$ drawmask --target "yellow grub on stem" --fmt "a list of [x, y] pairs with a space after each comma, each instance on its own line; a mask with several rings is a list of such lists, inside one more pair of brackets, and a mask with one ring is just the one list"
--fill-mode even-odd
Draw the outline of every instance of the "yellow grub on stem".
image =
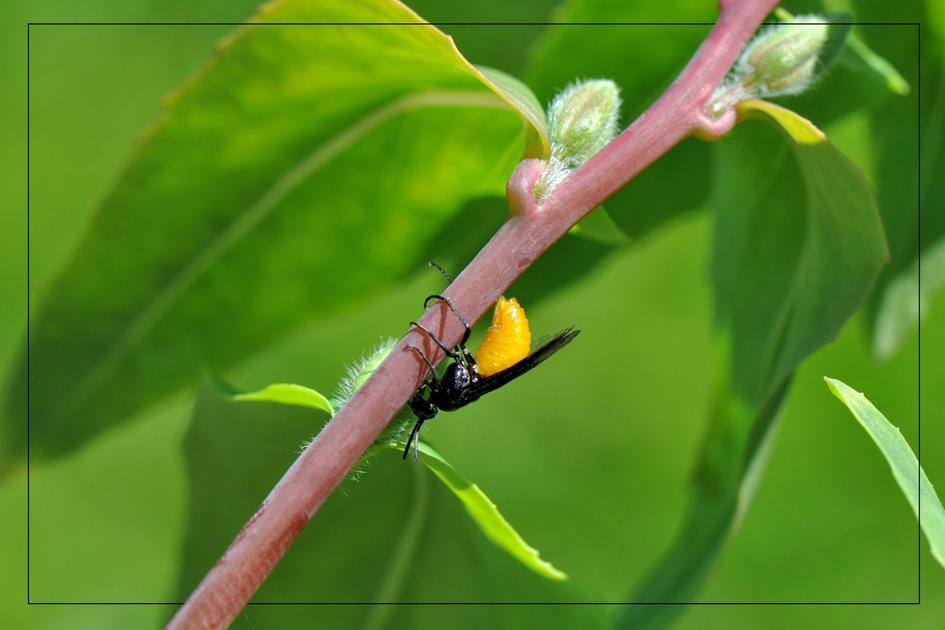
[[531, 335], [526, 314], [515, 298], [507, 299], [502, 296], [497, 300], [491, 324], [487, 331], [483, 340], [476, 351], [475, 356], [478, 366], [478, 371], [481, 376], [489, 376], [504, 370], [521, 361], [529, 355], [531, 344]]

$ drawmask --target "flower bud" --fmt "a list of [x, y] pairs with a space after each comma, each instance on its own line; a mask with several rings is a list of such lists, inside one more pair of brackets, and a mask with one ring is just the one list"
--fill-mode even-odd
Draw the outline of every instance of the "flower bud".
[[620, 103], [619, 89], [613, 81], [604, 79], [577, 82], [569, 86], [554, 98], [548, 110], [548, 126], [551, 145], [551, 155], [545, 170], [534, 187], [534, 196], [540, 200], [547, 196], [563, 179], [601, 149], [617, 135]]
[[587, 160], [616, 136], [620, 103], [618, 86], [611, 80], [589, 80], [572, 84], [554, 98], [548, 111], [548, 122], [553, 155], [558, 152], [558, 158], [570, 168], [574, 168]]
[[768, 29], [759, 34], [744, 50], [737, 64], [735, 74], [739, 76], [742, 84], [746, 90], [761, 97], [767, 97], [799, 93], [808, 87], [816, 72], [820, 53], [827, 41], [829, 27], [824, 17], [813, 15], [797, 16], [790, 21]]

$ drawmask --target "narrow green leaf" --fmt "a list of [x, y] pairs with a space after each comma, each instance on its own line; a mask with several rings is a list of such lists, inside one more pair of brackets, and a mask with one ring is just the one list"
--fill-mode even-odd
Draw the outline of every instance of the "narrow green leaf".
[[432, 26], [359, 26], [360, 21], [420, 23], [424, 20], [396, 0], [368, 0], [364, 2], [280, 0], [267, 4], [253, 22], [340, 22], [345, 24], [270, 28], [247, 24], [221, 43], [213, 58], [167, 101], [162, 114], [105, 200], [74, 256], [32, 311], [29, 386], [25, 360], [7, 392], [0, 443], [5, 465], [24, 453], [26, 409], [29, 404], [31, 445], [36, 456], [61, 454], [77, 447], [107, 427], [128, 420], [140, 409], [193, 382], [207, 368], [219, 374], [301, 324], [325, 317], [404, 278], [467, 200], [485, 195], [503, 196], [505, 183], [528, 138], [531, 155], [546, 152], [547, 142], [539, 107], [523, 85], [495, 71], [480, 72], [459, 54], [451, 39]]
[[[441, 480], [464, 506], [468, 514], [486, 537], [501, 549], [533, 571], [544, 577], [555, 580], [563, 580], [567, 578], [566, 574], [540, 558], [539, 551], [528, 544], [502, 515], [497, 507], [477, 485], [467, 480], [427, 443], [421, 442], [419, 447], [420, 461]], [[273, 384], [255, 392], [230, 396], [236, 401], [255, 401], [307, 407], [333, 414], [332, 406], [326, 398], [316, 391], [303, 386], [291, 384]], [[387, 443], [383, 445], [400, 453], [406, 445], [402, 443]], [[311, 427], [313, 433], [317, 431], [317, 427]], [[371, 452], [365, 459], [371, 460]]]
[[[463, 504], [467, 512], [488, 539], [534, 572], [552, 580], [566, 580], [567, 575], [540, 557], [539, 551], [529, 545], [502, 515], [497, 507], [479, 487], [465, 478], [436, 451], [428, 444], [421, 441], [419, 449], [421, 462], [429, 468]], [[402, 451], [404, 444], [390, 444], [395, 451]]]
[[911, 90], [910, 85], [894, 66], [867, 46], [858, 36], [852, 34], [848, 37], [846, 49], [841, 53], [840, 62], [847, 64], [855, 68], [868, 71], [881, 79], [886, 87], [892, 92], [899, 95], [907, 95]]
[[[633, 594], [635, 601], [689, 601], [695, 596], [750, 503], [764, 466], [781, 408], [797, 365], [818, 348], [829, 342], [866, 297], [886, 257], [886, 243], [872, 192], [859, 169], [828, 141], [822, 132], [797, 114], [768, 102], [748, 101], [738, 109], [743, 123], [719, 143], [714, 204], [717, 212], [713, 249], [712, 272], [718, 324], [722, 327], [718, 382], [688, 505], [674, 543]], [[664, 628], [681, 612], [681, 607], [628, 607], [617, 626], [623, 628]]]
[[[355, 481], [348, 480], [326, 502], [255, 596], [254, 602], [342, 602], [363, 603], [417, 601], [570, 601], [589, 598], [575, 583], [547, 580], [486, 538], [444, 484], [432, 483], [427, 470], [386, 447], [376, 450]], [[201, 390], [183, 444], [189, 478], [189, 518], [181, 549], [181, 566], [175, 595], [185, 598], [215, 562], [298, 454], [298, 447], [319, 428], [309, 408], [288, 404], [238, 402], [211, 389]], [[543, 627], [606, 628], [606, 615], [588, 606], [567, 610], [555, 605], [527, 611], [514, 606], [474, 607], [452, 622], [450, 628], [525, 627], [537, 623]], [[306, 619], [331, 628], [425, 627], [425, 606], [357, 606], [309, 607]], [[253, 609], [252, 620], [259, 627], [297, 627], [298, 606], [258, 606]], [[458, 488], [466, 483], [424, 446], [420, 457], [441, 468]]]
[[233, 395], [232, 398], [237, 401], [270, 402], [307, 407], [327, 412], [330, 415], [334, 415], [335, 412], [329, 400], [319, 392], [301, 385], [280, 383], [269, 385], [255, 392], [242, 393]]
[[[925, 472], [920, 466], [911, 448], [897, 427], [891, 423], [864, 395], [838, 380], [825, 377], [825, 381], [833, 394], [843, 402], [876, 444], [887, 461], [898, 484], [916, 514], [920, 516], [920, 523], [928, 539], [933, 556], [945, 568], [945, 510]], [[919, 508], [921, 496], [921, 515]]]

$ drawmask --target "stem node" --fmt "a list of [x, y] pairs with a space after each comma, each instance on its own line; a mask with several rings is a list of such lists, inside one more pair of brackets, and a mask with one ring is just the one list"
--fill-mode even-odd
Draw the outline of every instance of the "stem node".
[[506, 188], [506, 198], [512, 215], [536, 216], [538, 212], [537, 204], [533, 194], [535, 184], [547, 165], [546, 161], [535, 159], [528, 159], [519, 163], [508, 180]]
[[728, 108], [718, 117], [712, 117], [703, 112], [697, 114], [693, 127], [693, 135], [703, 140], [710, 141], [718, 140], [733, 128], [737, 118], [735, 108]]

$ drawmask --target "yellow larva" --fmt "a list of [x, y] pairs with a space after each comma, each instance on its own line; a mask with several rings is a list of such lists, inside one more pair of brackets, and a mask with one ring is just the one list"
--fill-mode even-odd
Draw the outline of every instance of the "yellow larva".
[[526, 358], [529, 354], [531, 345], [531, 335], [526, 314], [515, 298], [507, 299], [500, 297], [495, 306], [492, 322], [475, 354], [479, 376], [489, 376], [506, 369]]

